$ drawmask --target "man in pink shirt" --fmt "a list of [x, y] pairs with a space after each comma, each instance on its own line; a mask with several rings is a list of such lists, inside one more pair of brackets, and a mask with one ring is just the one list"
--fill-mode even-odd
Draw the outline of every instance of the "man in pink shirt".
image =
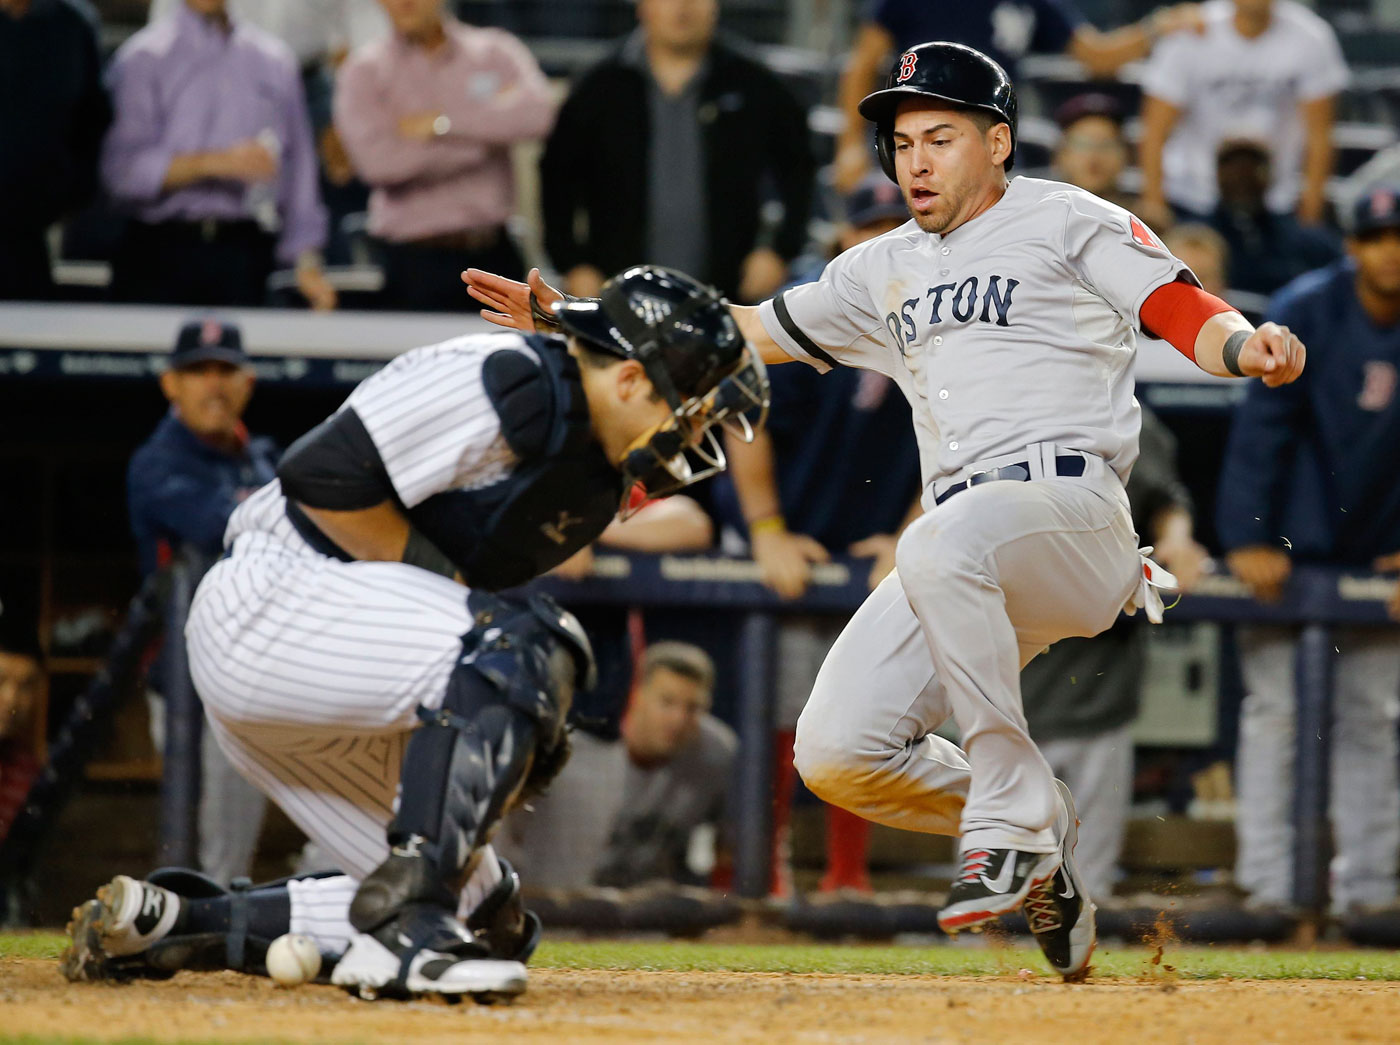
[[386, 307], [419, 310], [465, 310], [475, 306], [462, 290], [459, 273], [467, 267], [524, 275], [524, 263], [505, 229], [514, 205], [511, 144], [544, 137], [552, 122], [554, 107], [547, 81], [528, 49], [516, 38], [503, 30], [469, 27], [444, 12], [444, 0], [380, 0], [395, 28], [392, 36], [355, 51], [340, 70], [334, 105], [334, 123], [361, 178], [372, 187], [368, 224], [386, 274], [382, 299]]

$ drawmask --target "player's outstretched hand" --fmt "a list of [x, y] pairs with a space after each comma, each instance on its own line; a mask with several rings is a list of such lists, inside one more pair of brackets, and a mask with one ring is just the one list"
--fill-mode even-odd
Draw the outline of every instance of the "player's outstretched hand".
[[536, 332], [536, 328], [531, 309], [530, 296], [532, 290], [543, 309], [547, 309], [564, 295], [544, 281], [538, 268], [531, 269], [524, 283], [482, 270], [471, 268], [460, 274], [470, 296], [486, 307], [481, 313], [483, 318], [494, 324], [528, 333]]
[[1238, 359], [1238, 365], [1245, 376], [1260, 377], [1268, 387], [1278, 387], [1296, 380], [1301, 374], [1305, 364], [1306, 350], [1301, 340], [1286, 327], [1269, 321], [1261, 325], [1242, 345]]

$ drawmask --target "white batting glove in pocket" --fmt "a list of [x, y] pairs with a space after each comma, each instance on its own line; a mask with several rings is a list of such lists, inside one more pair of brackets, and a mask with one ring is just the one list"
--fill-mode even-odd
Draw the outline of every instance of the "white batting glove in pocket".
[[1176, 577], [1149, 557], [1153, 550], [1151, 545], [1139, 549], [1141, 575], [1137, 587], [1123, 609], [1127, 614], [1134, 615], [1139, 608], [1144, 609], [1150, 622], [1156, 624], [1162, 624], [1165, 606], [1160, 591], [1180, 592], [1180, 585]]

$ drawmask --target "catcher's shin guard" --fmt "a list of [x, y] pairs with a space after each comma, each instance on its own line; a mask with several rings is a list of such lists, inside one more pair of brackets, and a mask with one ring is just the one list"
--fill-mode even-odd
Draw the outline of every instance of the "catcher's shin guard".
[[589, 642], [574, 618], [545, 597], [534, 596], [524, 603], [475, 592], [468, 598], [475, 625], [463, 638], [463, 653], [438, 710], [419, 709], [423, 724], [410, 740], [403, 761], [399, 810], [388, 830], [391, 856], [363, 881], [350, 909], [350, 923], [359, 932], [377, 934], [397, 918], [426, 904], [447, 912], [455, 910], [458, 895], [474, 867], [474, 857], [512, 802], [525, 790], [538, 791], [562, 765], [568, 745], [563, 725], [575, 688], [588, 684], [594, 671]]

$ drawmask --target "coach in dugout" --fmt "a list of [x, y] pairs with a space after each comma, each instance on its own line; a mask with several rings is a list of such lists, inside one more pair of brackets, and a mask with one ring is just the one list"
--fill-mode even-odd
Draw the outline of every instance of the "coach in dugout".
[[[190, 548], [210, 562], [221, 553], [225, 526], [234, 508], [246, 495], [274, 478], [278, 450], [269, 438], [250, 436], [241, 419], [253, 391], [254, 375], [237, 326], [210, 316], [183, 324], [159, 384], [171, 408], [131, 459], [128, 471], [128, 508], [143, 576], [165, 565], [181, 549]], [[266, 805], [265, 797], [230, 767], [217, 744], [202, 744], [203, 765], [199, 819], [201, 869], [223, 884], [249, 873]], [[162, 658], [150, 670], [150, 687], [162, 695], [167, 691]], [[153, 701], [157, 721], [164, 701]]]
[[[1261, 601], [1278, 600], [1295, 561], [1386, 571], [1400, 570], [1400, 404], [1396, 397], [1400, 347], [1400, 186], [1371, 188], [1354, 206], [1347, 244], [1349, 259], [1301, 276], [1273, 299], [1266, 318], [1288, 325], [1316, 354], [1302, 380], [1266, 394], [1251, 386], [1234, 419], [1217, 501], [1217, 526], [1230, 568]], [[1400, 841], [1400, 782], [1397, 778], [1397, 720], [1400, 716], [1400, 629], [1348, 627], [1332, 632], [1338, 653], [1331, 766], [1331, 813], [1336, 855], [1332, 867], [1332, 904], [1339, 914], [1394, 904]], [[1292, 783], [1295, 729], [1294, 676], [1295, 629], [1261, 626], [1238, 629], [1238, 639], [1246, 696], [1242, 709], [1237, 775], [1239, 803], [1237, 880], [1257, 907], [1287, 907], [1292, 899]], [[1400, 619], [1400, 593], [1390, 602], [1391, 615]]]

